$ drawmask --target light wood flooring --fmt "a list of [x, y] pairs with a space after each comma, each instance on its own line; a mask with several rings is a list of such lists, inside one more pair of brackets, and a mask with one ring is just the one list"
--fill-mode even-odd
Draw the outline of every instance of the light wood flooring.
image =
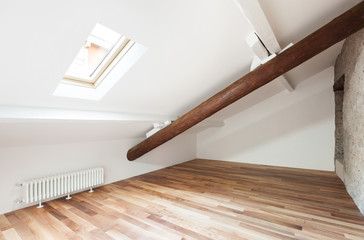
[[0, 239], [47, 239], [96, 239], [100, 240], [117, 239], [156, 239], [177, 240], [197, 239], [201, 240], [270, 239], [364, 239], [364, 219], [345, 190], [342, 182], [334, 173], [328, 172], [264, 166], [197, 159], [161, 170], [111, 184], [96, 189], [94, 193], [86, 192], [74, 195], [70, 201], [62, 199], [47, 202], [42, 210], [32, 207], [0, 215]]

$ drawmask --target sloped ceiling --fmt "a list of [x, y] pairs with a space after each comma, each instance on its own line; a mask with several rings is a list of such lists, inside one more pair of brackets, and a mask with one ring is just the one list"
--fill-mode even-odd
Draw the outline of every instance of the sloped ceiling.
[[[137, 113], [179, 115], [215, 90], [220, 88], [233, 80], [248, 70], [252, 56], [244, 41], [246, 34], [251, 32], [233, 1], [206, 0], [202, 1], [189, 0], [181, 1], [158, 0], [154, 1], [117, 0], [107, 1], [90, 0], [84, 1], [54, 1], [27, 0], [1, 3], [2, 44], [5, 48], [1, 57], [2, 73], [0, 100], [1, 104], [80, 109], [85, 110], [110, 111]], [[82, 44], [89, 34], [94, 25], [98, 22], [132, 39], [148, 48], [147, 53], [101, 101], [87, 101], [51, 96], [54, 90]]]
[[[245, 41], [246, 36], [254, 32], [233, 0], [189, 0], [181, 1], [159, 0], [118, 0], [102, 1], [98, 0], [60, 1], [32, 0], [0, 1], [0, 21], [2, 54], [0, 56], [0, 106], [13, 107], [28, 107], [40, 109], [62, 109], [139, 114], [146, 117], [142, 127], [136, 127], [133, 134], [130, 126], [121, 121], [119, 127], [102, 123], [90, 126], [93, 130], [99, 126], [103, 133], [101, 139], [129, 137], [141, 137], [153, 121], [147, 116], [158, 115], [162, 121], [167, 115], [171, 118], [181, 115], [210, 96], [248, 72], [253, 56]], [[101, 101], [92, 101], [59, 97], [51, 95], [82, 44], [96, 23], [100, 23], [132, 39], [148, 48], [146, 53], [136, 64], [112, 89]], [[361, 1], [359, 0], [306, 0], [259, 0], [261, 5], [282, 48], [290, 42], [296, 42], [328, 21]], [[288, 73], [289, 79], [295, 84], [333, 64], [341, 46], [336, 45], [308, 62]], [[17, 117], [3, 117], [0, 122], [1, 136], [12, 136], [15, 143], [25, 135], [36, 135], [32, 123], [24, 119], [19, 122]], [[216, 119], [225, 119], [243, 110], [241, 101], [251, 101], [250, 105], [284, 89], [274, 82], [254, 96], [240, 101], [215, 116]], [[72, 127], [61, 119], [54, 119], [50, 122], [57, 125], [58, 132], [43, 137], [49, 138], [59, 136], [60, 132], [69, 129], [87, 132], [87, 128]], [[129, 129], [125, 134], [115, 135], [111, 129], [122, 131], [125, 127]], [[1, 144], [6, 142], [5, 138], [0, 140]], [[67, 141], [67, 135], [63, 140]]]
[[[319, 1], [311, 0], [305, 1], [295, 0], [291, 1], [279, 0], [259, 0], [262, 8], [281, 46], [285, 46], [291, 42], [294, 43], [302, 39], [309, 34], [314, 31], [360, 2], [362, 0], [327, 0]], [[292, 80], [294, 85], [310, 77], [328, 67], [333, 65], [342, 47], [342, 43], [339, 43], [293, 70], [287, 73], [287, 77]]]

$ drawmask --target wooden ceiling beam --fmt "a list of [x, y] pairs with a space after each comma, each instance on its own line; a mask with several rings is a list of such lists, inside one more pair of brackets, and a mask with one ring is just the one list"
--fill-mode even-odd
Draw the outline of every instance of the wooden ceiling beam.
[[202, 103], [185, 114], [169, 125], [150, 137], [144, 140], [129, 150], [126, 157], [131, 161], [136, 159], [155, 148], [170, 140], [205, 119], [260, 87], [264, 85], [311, 58], [325, 50], [336, 43], [346, 38], [364, 27], [364, 2], [362, 1], [351, 9], [333, 20], [291, 47], [281, 53], [273, 59], [252, 71]]

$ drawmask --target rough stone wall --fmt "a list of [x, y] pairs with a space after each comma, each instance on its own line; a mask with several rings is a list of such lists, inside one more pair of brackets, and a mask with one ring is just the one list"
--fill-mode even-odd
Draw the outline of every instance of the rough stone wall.
[[338, 80], [341, 76], [345, 75], [343, 106], [343, 132], [344, 154], [343, 162], [344, 168], [344, 180], [348, 193], [350, 194], [363, 215], [364, 213], [364, 28], [348, 38], [345, 42], [342, 50], [335, 64], [335, 80]]
[[343, 111], [342, 113], [343, 105], [343, 101], [344, 91], [342, 90], [336, 90], [335, 93], [335, 160], [341, 162], [339, 163], [343, 164], [344, 158], [344, 153], [343, 134]]

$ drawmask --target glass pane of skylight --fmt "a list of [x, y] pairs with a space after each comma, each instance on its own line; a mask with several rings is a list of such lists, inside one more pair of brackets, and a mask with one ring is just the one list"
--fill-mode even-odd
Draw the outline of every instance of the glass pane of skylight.
[[115, 46], [118, 41], [121, 37], [121, 35], [105, 27], [100, 24], [96, 24], [92, 31], [90, 35], [84, 43], [65, 75], [66, 78], [74, 78], [79, 79], [83, 81], [92, 83], [97, 80], [93, 78], [97, 70], [107, 58], [110, 52]]

